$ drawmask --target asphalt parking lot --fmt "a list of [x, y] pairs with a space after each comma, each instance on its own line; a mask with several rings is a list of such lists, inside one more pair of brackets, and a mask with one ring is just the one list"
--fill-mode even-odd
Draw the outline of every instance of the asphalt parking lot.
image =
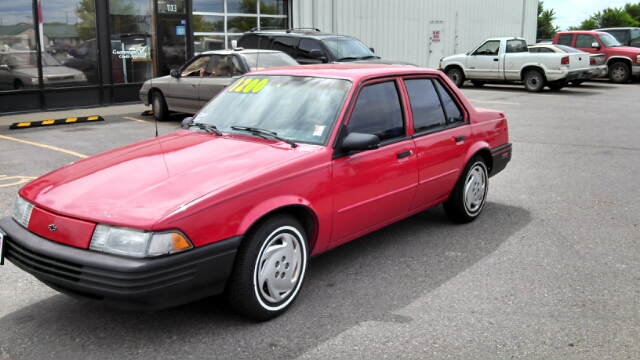
[[[220, 296], [153, 313], [120, 311], [101, 307], [57, 293], [6, 261], [0, 268], [0, 359], [51, 358], [115, 359], [130, 358], [408, 358], [637, 358], [640, 353], [640, 196], [638, 185], [640, 145], [640, 84], [615, 85], [605, 81], [594, 81], [555, 92], [528, 93], [519, 85], [464, 86], [463, 91], [475, 107], [502, 109], [508, 118], [514, 158], [503, 172], [490, 179], [488, 201], [479, 220], [463, 226], [448, 221], [441, 207], [433, 208], [311, 259], [305, 284], [294, 306], [282, 316], [266, 323], [252, 323], [235, 315]], [[9, 125], [26, 117], [0, 117], [0, 217], [9, 216], [19, 187], [32, 178], [91, 155], [156, 135], [154, 118], [141, 116], [142, 104], [45, 114], [41, 120], [96, 115], [105, 118], [101, 121], [9, 130]], [[175, 131], [185, 115], [175, 114], [170, 121], [158, 124], [159, 135]]]

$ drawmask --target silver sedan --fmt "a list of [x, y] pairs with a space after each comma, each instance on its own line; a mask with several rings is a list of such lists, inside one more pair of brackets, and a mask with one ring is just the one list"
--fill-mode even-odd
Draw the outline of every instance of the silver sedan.
[[281, 66], [298, 66], [297, 62], [288, 55], [280, 51], [264, 50], [250, 50], [236, 49], [234, 50], [219, 50], [201, 53], [187, 62], [179, 69], [171, 71], [171, 75], [148, 80], [143, 85], [139, 93], [141, 99], [147, 106], [151, 105], [155, 118], [160, 121], [168, 119], [169, 112], [178, 112], [194, 114], [212, 98], [241, 75], [253, 70]]

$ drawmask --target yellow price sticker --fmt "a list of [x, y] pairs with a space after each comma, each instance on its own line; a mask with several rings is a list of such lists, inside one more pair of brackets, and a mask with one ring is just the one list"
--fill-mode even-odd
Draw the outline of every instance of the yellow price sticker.
[[257, 93], [263, 89], [268, 83], [268, 79], [262, 79], [262, 80], [250, 78], [245, 78], [247, 79], [242, 79], [234, 84], [229, 90], [229, 92], [242, 93]]

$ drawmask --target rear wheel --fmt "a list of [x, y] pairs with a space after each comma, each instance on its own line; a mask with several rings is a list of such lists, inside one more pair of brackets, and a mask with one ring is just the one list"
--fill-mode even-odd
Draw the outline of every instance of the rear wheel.
[[545, 79], [543, 75], [539, 71], [535, 70], [531, 70], [526, 73], [524, 77], [524, 86], [527, 91], [534, 92], [541, 92], [545, 84]]
[[245, 237], [243, 244], [237, 254], [235, 264], [227, 286], [227, 297], [232, 308], [239, 314], [252, 320], [263, 321], [271, 319], [285, 312], [291, 305], [296, 298], [304, 280], [308, 256], [307, 245], [305, 234], [298, 220], [289, 215], [281, 214], [269, 218], [261, 223]]
[[484, 81], [481, 81], [473, 80], [471, 81], [473, 85], [477, 87], [481, 87], [485, 85], [488, 82]]
[[167, 105], [163, 95], [160, 91], [155, 91], [153, 94], [152, 107], [153, 113], [157, 121], [164, 121], [169, 119], [169, 113]]
[[620, 62], [616, 62], [609, 67], [609, 73], [610, 81], [616, 83], [628, 83], [630, 76], [630, 71], [628, 66], [624, 63]]
[[462, 87], [465, 80], [464, 75], [460, 69], [458, 68], [450, 68], [446, 73], [449, 78], [458, 88]]
[[476, 154], [466, 166], [462, 176], [459, 179], [448, 199], [443, 205], [447, 217], [454, 222], [459, 223], [467, 223], [475, 220], [483, 209], [488, 191], [488, 172], [484, 160]]

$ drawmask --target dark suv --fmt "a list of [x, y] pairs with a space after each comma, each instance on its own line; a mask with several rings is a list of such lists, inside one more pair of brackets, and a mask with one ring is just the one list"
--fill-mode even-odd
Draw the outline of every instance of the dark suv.
[[609, 33], [615, 37], [621, 45], [636, 47], [640, 47], [640, 28], [636, 27], [622, 27], [618, 28], [610, 28], [598, 29], [594, 31], [601, 31]]
[[347, 62], [360, 62], [411, 65], [407, 62], [382, 60], [374, 54], [373, 49], [366, 46], [359, 40], [352, 37], [321, 32], [317, 29], [262, 30], [258, 29], [252, 29], [241, 36], [238, 40], [238, 46], [247, 49], [262, 49], [277, 50], [287, 53], [302, 65], [326, 63]]

